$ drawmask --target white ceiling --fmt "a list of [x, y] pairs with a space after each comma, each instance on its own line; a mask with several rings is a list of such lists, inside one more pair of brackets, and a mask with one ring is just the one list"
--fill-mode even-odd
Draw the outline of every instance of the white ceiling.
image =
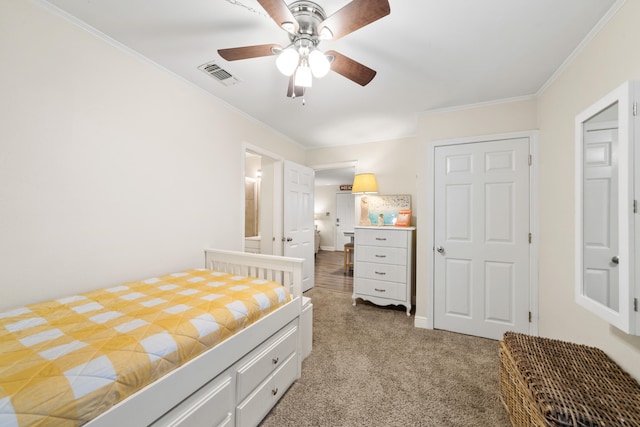
[[[287, 78], [277, 71], [274, 56], [231, 62], [224, 61], [217, 53], [217, 49], [269, 43], [288, 45], [288, 37], [254, 0], [47, 0], [51, 4], [145, 57], [180, 76], [306, 147], [335, 146], [409, 137], [416, 135], [418, 115], [427, 111], [505, 99], [535, 95], [617, 0], [390, 0], [391, 14], [339, 40], [321, 42], [320, 50], [333, 49], [377, 71], [377, 75], [368, 86], [362, 87], [335, 73], [314, 81], [303, 107], [301, 99], [286, 98]], [[228, 88], [196, 67], [213, 60], [241, 81]], [[329, 16], [346, 4], [348, 0], [316, 0]]]

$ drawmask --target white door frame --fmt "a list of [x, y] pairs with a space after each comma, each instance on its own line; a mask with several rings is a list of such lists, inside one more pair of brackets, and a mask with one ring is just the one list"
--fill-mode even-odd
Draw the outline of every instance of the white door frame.
[[435, 213], [435, 147], [520, 138], [530, 138], [530, 154], [533, 160], [530, 169], [530, 230], [532, 237], [530, 256], [530, 302], [531, 322], [529, 326], [529, 334], [538, 336], [538, 241], [539, 237], [538, 230], [538, 149], [538, 131], [526, 131], [513, 133], [451, 139], [432, 142], [428, 148], [429, 158], [427, 174], [428, 186], [427, 208], [426, 217], [428, 218], [429, 228], [427, 232], [427, 249], [426, 260], [427, 294], [428, 302], [426, 306], [426, 319], [415, 319], [415, 327], [434, 329], [434, 259]]
[[[249, 151], [271, 159], [274, 163], [273, 211], [271, 219], [273, 224], [273, 235], [276, 239], [273, 243], [273, 255], [283, 255], [283, 244], [280, 238], [283, 236], [283, 225], [282, 221], [276, 221], [276, 218], [283, 218], [283, 158], [269, 151], [243, 141], [241, 153], [241, 166], [240, 170], [242, 175], [238, 181], [241, 185], [241, 204], [239, 212], [245, 213], [245, 188], [244, 184], [245, 164], [245, 153]], [[242, 215], [242, 219], [241, 247], [243, 251], [245, 250], [244, 227], [244, 215]], [[261, 244], [266, 244], [266, 242], [261, 242]]]

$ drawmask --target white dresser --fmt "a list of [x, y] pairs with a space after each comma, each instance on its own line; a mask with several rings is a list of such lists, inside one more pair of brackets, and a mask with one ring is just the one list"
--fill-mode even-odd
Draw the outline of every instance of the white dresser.
[[354, 263], [353, 302], [354, 307], [358, 297], [378, 305], [401, 305], [406, 307], [407, 315], [410, 315], [411, 305], [411, 295], [413, 280], [413, 238], [415, 227], [388, 227], [355, 227], [355, 238], [354, 245], [355, 259]]

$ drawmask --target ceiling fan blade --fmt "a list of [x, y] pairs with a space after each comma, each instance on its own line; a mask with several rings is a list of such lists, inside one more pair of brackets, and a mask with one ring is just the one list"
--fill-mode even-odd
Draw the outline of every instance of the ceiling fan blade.
[[259, 45], [240, 47], [223, 49], [219, 49], [218, 52], [221, 57], [228, 61], [232, 61], [260, 57], [275, 55], [282, 47], [276, 44], [266, 44], [264, 45]]
[[296, 97], [303, 96], [304, 94], [304, 88], [300, 86], [295, 86], [294, 81], [294, 75], [292, 75], [289, 80], [288, 88], [287, 93], [287, 97], [295, 98]]
[[289, 9], [286, 3], [282, 0], [258, 0], [258, 2], [272, 18], [278, 26], [293, 34], [297, 33], [299, 29], [299, 24]]
[[335, 51], [325, 51], [325, 55], [335, 57], [331, 65], [331, 70], [363, 86], [367, 85], [376, 75], [377, 72]]
[[[333, 40], [338, 39], [367, 25], [391, 13], [388, 0], [354, 0], [324, 20], [318, 27], [318, 33], [321, 37]], [[327, 33], [326, 28], [331, 32]]]

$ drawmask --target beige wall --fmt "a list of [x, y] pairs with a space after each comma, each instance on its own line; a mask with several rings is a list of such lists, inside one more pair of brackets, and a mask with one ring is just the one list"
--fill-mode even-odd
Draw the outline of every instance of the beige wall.
[[574, 299], [574, 197], [574, 117], [595, 101], [627, 80], [640, 79], [640, 57], [637, 53], [640, 30], [637, 19], [640, 15], [640, 0], [628, 0], [617, 14], [571, 63], [539, 98], [540, 160], [540, 274], [539, 282], [540, 306], [540, 334], [587, 344], [601, 348], [634, 376], [640, 380], [640, 338], [626, 335], [575, 304]]
[[412, 203], [415, 203], [416, 187], [416, 158], [415, 153], [417, 145], [415, 137], [397, 140], [393, 140], [356, 145], [308, 150], [306, 156], [306, 164], [313, 165], [334, 164], [344, 162], [357, 161], [356, 173], [374, 172], [376, 176], [380, 194], [412, 194]]
[[420, 136], [420, 142], [428, 142], [467, 137], [473, 137], [503, 133], [508, 133], [536, 129], [536, 101], [534, 97], [522, 98], [524, 99], [509, 100], [448, 111], [430, 113], [423, 115], [419, 122]]
[[236, 214], [241, 205], [243, 141], [303, 164], [304, 152], [298, 145], [225, 106], [214, 97], [143, 60], [108, 43], [51, 12], [38, 3], [21, 0], [0, 1], [0, 137], [0, 309], [201, 265], [205, 246], [239, 250], [242, 246], [242, 217]]
[[422, 214], [417, 217], [416, 308], [416, 324], [426, 326], [428, 322], [428, 305], [431, 297], [428, 287], [428, 280], [430, 273], [430, 264], [433, 251], [427, 246], [432, 218], [426, 217], [428, 202], [432, 196], [429, 191], [429, 171], [428, 167], [431, 153], [432, 142], [462, 138], [514, 133], [515, 132], [532, 131], [537, 128], [536, 109], [536, 100], [532, 98], [508, 101], [438, 113], [432, 113], [422, 116], [420, 123], [420, 141], [417, 154], [418, 164], [418, 184], [417, 189], [418, 209]]
[[[337, 147], [308, 150], [306, 156], [306, 165], [317, 165], [338, 164], [357, 161], [355, 173], [373, 172], [376, 176], [380, 194], [408, 194], [412, 196], [412, 205], [416, 216], [416, 169], [417, 163], [415, 154], [417, 145], [415, 137], [404, 139]], [[326, 187], [316, 187], [316, 206], [320, 205], [328, 207], [331, 217], [316, 222], [321, 230], [321, 246], [335, 247], [335, 194], [339, 187], [324, 186]]]
[[[640, 1], [627, 1], [620, 11], [536, 100], [481, 107], [424, 116], [420, 124], [419, 156], [423, 166], [418, 168], [418, 206], [421, 212], [428, 197], [424, 186], [429, 143], [438, 140], [539, 129], [538, 175], [539, 189], [539, 335], [592, 345], [601, 348], [636, 378], [640, 378], [640, 338], [622, 333], [577, 305], [574, 300], [574, 204], [574, 146], [574, 120], [576, 115], [602, 96], [627, 80], [640, 78], [640, 56], [634, 54], [640, 30], [635, 18], [640, 15]], [[427, 274], [425, 263], [417, 261], [417, 317], [425, 316], [428, 299], [425, 285]], [[418, 217], [418, 256], [430, 257], [430, 251], [425, 246], [429, 218]]]

